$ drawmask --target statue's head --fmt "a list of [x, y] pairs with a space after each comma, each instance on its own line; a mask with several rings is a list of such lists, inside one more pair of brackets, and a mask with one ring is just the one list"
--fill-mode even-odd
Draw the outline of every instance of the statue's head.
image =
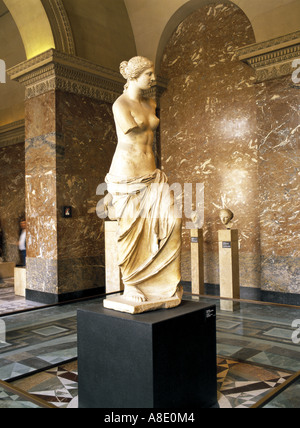
[[[127, 81], [125, 88], [125, 91], [131, 81], [136, 81], [146, 73], [149, 72], [151, 83], [155, 80], [154, 70], [154, 66], [153, 62], [146, 58], [141, 56], [137, 56], [127, 61], [123, 61], [120, 66], [120, 72]], [[149, 84], [145, 83], [147, 84], [143, 86], [149, 86]], [[142, 89], [150, 89], [146, 87]]]
[[222, 209], [220, 212], [220, 218], [223, 224], [226, 226], [231, 222], [234, 217], [234, 215], [232, 211], [228, 209]]

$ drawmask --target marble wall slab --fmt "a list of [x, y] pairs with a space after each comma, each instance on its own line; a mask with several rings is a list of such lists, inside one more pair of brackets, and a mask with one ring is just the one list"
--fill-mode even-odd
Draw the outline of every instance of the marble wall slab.
[[300, 211], [299, 202], [300, 180], [300, 99], [299, 88], [295, 87], [290, 76], [272, 81], [259, 86], [257, 99], [259, 131], [259, 161], [260, 205], [261, 209], [260, 218], [262, 266], [262, 290], [284, 292], [294, 294], [300, 294]]
[[[240, 248], [242, 253], [255, 256], [259, 251], [260, 237], [258, 207], [254, 201], [259, 199], [256, 105], [253, 71], [235, 58], [235, 52], [238, 47], [255, 42], [253, 32], [248, 20], [240, 9], [232, 5], [213, 5], [197, 10], [177, 28], [164, 52], [161, 74], [170, 79], [169, 85], [161, 100], [161, 126], [162, 164], [171, 182], [190, 183], [205, 183], [205, 222], [204, 229], [205, 251], [205, 283], [218, 283], [218, 229], [223, 228], [218, 218], [218, 211], [224, 206], [230, 208], [236, 215], [235, 227], [240, 230]], [[244, 257], [244, 266], [241, 270], [242, 283], [248, 286], [260, 287], [260, 277], [249, 283], [248, 270], [256, 270], [256, 257], [248, 257]], [[189, 231], [185, 231], [184, 250], [188, 262], [189, 244]]]
[[13, 262], [17, 264], [21, 263], [18, 247], [19, 236], [20, 228], [19, 223], [21, 218], [25, 216], [25, 165], [24, 142], [18, 144], [0, 148], [0, 220], [3, 233], [3, 255], [5, 260]]
[[57, 117], [57, 125], [60, 151], [57, 155], [57, 207], [60, 215], [63, 206], [73, 206], [73, 219], [66, 219], [58, 214], [58, 253], [60, 276], [60, 291], [64, 293], [72, 291], [75, 283], [78, 289], [88, 289], [105, 285], [104, 222], [96, 216], [96, 206], [101, 197], [96, 195], [97, 187], [104, 182], [105, 175], [108, 173], [117, 142], [111, 104], [90, 99], [72, 94], [57, 92], [57, 108], [61, 114]]
[[[253, 70], [239, 61], [235, 53], [237, 49], [255, 42], [253, 31], [249, 21], [242, 11], [235, 5], [216, 3], [197, 10], [178, 26], [164, 51], [160, 74], [170, 80], [169, 85], [161, 100], [161, 140], [162, 166], [172, 183], [205, 183], [205, 221], [204, 228], [205, 250], [205, 283], [218, 284], [217, 230], [222, 227], [218, 219], [219, 208], [226, 207], [235, 212], [235, 226], [240, 232], [241, 286], [268, 289], [275, 291], [300, 293], [299, 276], [299, 230], [297, 225], [299, 184], [299, 91], [291, 86], [291, 80], [268, 82], [258, 85]], [[184, 231], [184, 279], [189, 281], [189, 230]]]

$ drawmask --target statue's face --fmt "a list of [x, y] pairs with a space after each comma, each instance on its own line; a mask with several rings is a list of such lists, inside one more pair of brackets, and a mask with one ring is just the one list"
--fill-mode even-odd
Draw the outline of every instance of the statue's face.
[[228, 225], [229, 223], [233, 218], [233, 216], [231, 212], [227, 210], [222, 210], [220, 214], [220, 218], [222, 222], [224, 225]]
[[155, 74], [154, 67], [151, 67], [143, 72], [136, 80], [137, 83], [140, 89], [145, 90], [149, 90], [152, 86], [156, 79]]

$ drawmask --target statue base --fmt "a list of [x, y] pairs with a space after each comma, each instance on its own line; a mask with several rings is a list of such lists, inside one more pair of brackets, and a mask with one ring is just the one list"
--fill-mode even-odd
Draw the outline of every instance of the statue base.
[[183, 301], [180, 306], [172, 310], [149, 312], [137, 316], [108, 310], [97, 304], [78, 311], [78, 366], [79, 408], [126, 409], [134, 408], [143, 409], [195, 409], [217, 407], [216, 329], [216, 306], [212, 305]]
[[182, 300], [183, 292], [183, 287], [179, 287], [178, 291], [176, 292], [175, 296], [167, 299], [162, 299], [158, 297], [150, 299], [145, 302], [135, 302], [131, 300], [126, 299], [123, 295], [119, 296], [114, 296], [106, 298], [103, 303], [104, 308], [109, 309], [120, 312], [131, 314], [133, 315], [163, 309], [169, 309], [177, 307], [181, 304]]

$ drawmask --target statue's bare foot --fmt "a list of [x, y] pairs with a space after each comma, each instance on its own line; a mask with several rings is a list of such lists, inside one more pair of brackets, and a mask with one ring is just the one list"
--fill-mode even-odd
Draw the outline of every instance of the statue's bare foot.
[[147, 299], [146, 297], [138, 288], [134, 287], [126, 286], [125, 289], [123, 296], [125, 299], [130, 300], [137, 303], [142, 303], [147, 301]]

